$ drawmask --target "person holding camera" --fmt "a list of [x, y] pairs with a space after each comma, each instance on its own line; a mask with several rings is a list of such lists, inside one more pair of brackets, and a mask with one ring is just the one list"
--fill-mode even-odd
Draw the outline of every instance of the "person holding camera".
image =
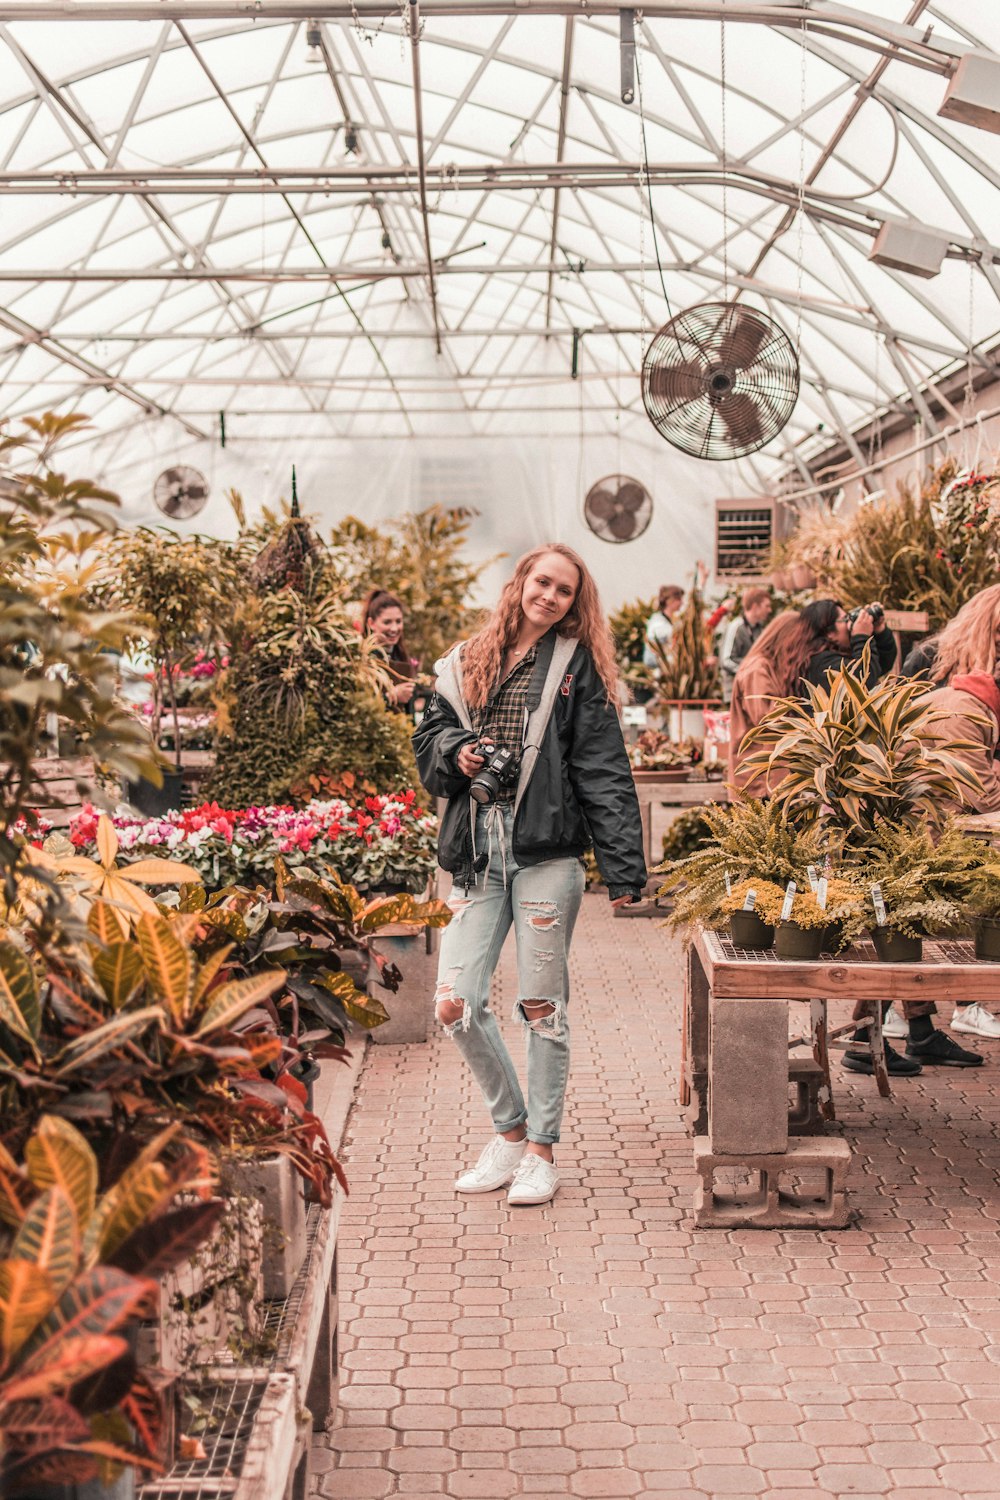
[[[547, 1202], [560, 1185], [552, 1154], [559, 1135], [569, 1068], [568, 952], [584, 888], [583, 854], [591, 842], [614, 907], [639, 898], [647, 880], [638, 804], [618, 714], [619, 691], [613, 644], [594, 581], [576, 552], [554, 543], [522, 556], [485, 627], [439, 662], [436, 689], [413, 741], [421, 781], [431, 793], [448, 799], [439, 835], [439, 862], [453, 875], [452, 920], [442, 933], [435, 1016], [462, 1051], [482, 1091], [496, 1131], [475, 1166], [457, 1178], [457, 1192], [486, 1193], [510, 1184], [508, 1200], [513, 1206]], [[519, 995], [513, 1012], [525, 1029], [527, 1060], [527, 1100], [489, 1004], [490, 984], [506, 935], [513, 925], [517, 949]]]
[[[800, 613], [810, 635], [808, 664], [803, 675], [804, 680], [817, 687], [826, 686], [827, 672], [839, 670], [846, 659], [871, 687], [894, 669], [896, 655], [895, 637], [886, 627], [884, 607], [876, 602], [849, 612], [835, 599], [821, 599], [808, 604]], [[863, 663], [863, 651], [870, 640], [872, 646], [866, 670]]]

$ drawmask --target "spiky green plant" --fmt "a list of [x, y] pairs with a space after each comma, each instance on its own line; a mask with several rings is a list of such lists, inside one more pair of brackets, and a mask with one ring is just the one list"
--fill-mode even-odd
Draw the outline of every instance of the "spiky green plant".
[[748, 775], [782, 774], [771, 795], [782, 816], [794, 819], [799, 824], [839, 830], [848, 845], [864, 845], [872, 833], [884, 827], [916, 828], [926, 822], [938, 825], [949, 809], [983, 792], [977, 776], [961, 759], [962, 752], [976, 748], [970, 742], [936, 736], [935, 727], [949, 716], [929, 705], [927, 684], [889, 678], [869, 687], [847, 661], [821, 688], [807, 683], [807, 699], [783, 699], [746, 738], [745, 744], [757, 747], [742, 763]]
[[993, 863], [988, 848], [964, 832], [956, 820], [951, 819], [935, 829], [924, 823], [896, 826], [883, 822], [855, 857], [854, 869], [868, 896], [867, 925], [875, 926], [874, 907], [869, 893], [877, 881], [885, 904], [888, 929], [914, 937], [944, 932], [961, 924], [971, 896], [979, 883], [984, 862]]

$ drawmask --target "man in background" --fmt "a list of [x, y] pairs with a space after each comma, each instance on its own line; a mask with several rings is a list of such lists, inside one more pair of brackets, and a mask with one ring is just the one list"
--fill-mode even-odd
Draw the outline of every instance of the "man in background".
[[732, 620], [725, 634], [720, 652], [720, 662], [723, 698], [727, 706], [731, 701], [733, 683], [740, 664], [766, 625], [772, 613], [772, 604], [769, 591], [761, 586], [750, 586], [743, 591], [741, 602], [741, 614]]

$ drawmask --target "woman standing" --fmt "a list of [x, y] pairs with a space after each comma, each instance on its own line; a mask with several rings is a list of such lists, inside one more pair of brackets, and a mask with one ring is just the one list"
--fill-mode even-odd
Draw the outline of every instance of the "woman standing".
[[392, 683], [385, 693], [387, 705], [393, 711], [407, 713], [414, 693], [414, 679], [415, 664], [410, 658], [403, 642], [404, 616], [402, 603], [388, 592], [375, 587], [366, 596], [362, 604], [360, 627], [363, 636], [372, 636], [381, 649]]
[[[638, 804], [618, 716], [618, 687], [613, 645], [592, 577], [576, 552], [554, 543], [522, 556], [490, 619], [479, 633], [439, 662], [436, 690], [413, 740], [421, 779], [431, 793], [448, 799], [440, 831], [439, 863], [453, 874], [452, 921], [442, 934], [436, 1002], [436, 1017], [460, 1047], [481, 1089], [496, 1132], [474, 1167], [455, 1182], [460, 1193], [490, 1192], [509, 1183], [511, 1204], [535, 1204], [551, 1200], [560, 1184], [552, 1149], [558, 1141], [569, 1067], [568, 951], [585, 883], [582, 856], [591, 842], [614, 907], [640, 897], [646, 878]], [[489, 1004], [490, 981], [512, 924], [517, 945], [518, 991], [515, 1013], [526, 1031], [527, 1103]]]
[[741, 662], [734, 678], [730, 714], [730, 781], [732, 786], [751, 796], [767, 795], [766, 777], [751, 777], [742, 767], [741, 745], [745, 737], [781, 699], [798, 695], [801, 691], [801, 680], [809, 665], [813, 643], [811, 632], [796, 609], [779, 613], [765, 628]]

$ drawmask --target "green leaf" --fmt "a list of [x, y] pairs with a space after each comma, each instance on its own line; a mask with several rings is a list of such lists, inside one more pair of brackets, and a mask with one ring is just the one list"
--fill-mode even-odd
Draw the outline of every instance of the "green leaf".
[[74, 1126], [59, 1116], [43, 1116], [25, 1147], [25, 1162], [28, 1174], [35, 1186], [43, 1190], [53, 1187], [59, 1188], [73, 1206], [80, 1230], [86, 1225], [94, 1208], [98, 1177], [97, 1160], [87, 1140]]
[[10, 1252], [11, 1258], [30, 1261], [47, 1274], [53, 1291], [53, 1300], [61, 1294], [76, 1273], [79, 1255], [79, 1231], [74, 1206], [61, 1187], [54, 1186], [41, 1193], [31, 1206], [21, 1226]]
[[250, 978], [228, 982], [212, 992], [209, 1003], [194, 1034], [195, 1038], [204, 1037], [214, 1031], [228, 1029], [250, 1008], [284, 987], [287, 981], [285, 970], [266, 970]]
[[0, 946], [0, 1026], [27, 1044], [33, 1054], [37, 1056], [36, 1042], [40, 1028], [40, 1012], [33, 968], [27, 956], [10, 943], [2, 942]]
[[119, 1011], [131, 1001], [141, 984], [145, 973], [142, 956], [133, 943], [118, 942], [110, 944], [96, 954], [93, 963], [94, 972], [111, 1006]]
[[193, 961], [189, 952], [177, 938], [167, 920], [161, 917], [145, 914], [137, 921], [135, 932], [151, 989], [167, 1006], [175, 1022], [185, 1020], [191, 986]]

